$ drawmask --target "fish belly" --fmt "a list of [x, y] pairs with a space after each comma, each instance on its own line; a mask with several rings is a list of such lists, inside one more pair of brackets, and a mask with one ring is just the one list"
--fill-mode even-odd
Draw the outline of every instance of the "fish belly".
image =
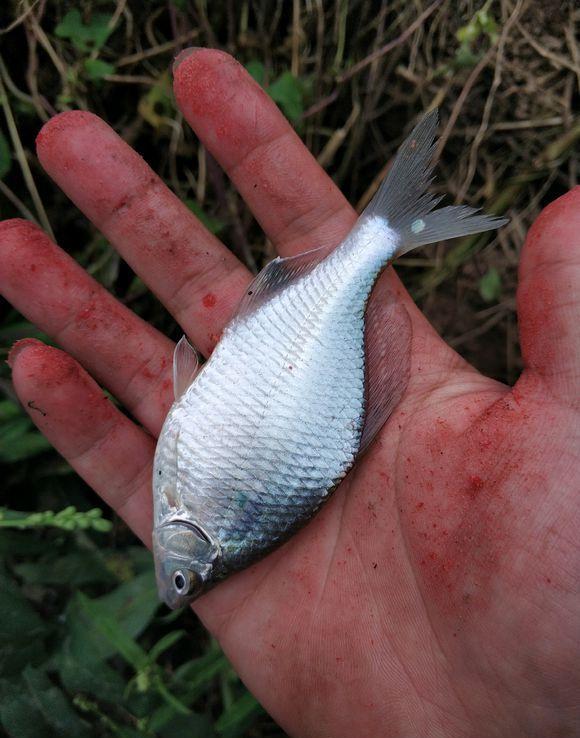
[[221, 546], [224, 573], [244, 566], [278, 544], [310, 518], [352, 465], [358, 451], [364, 415], [365, 391], [364, 331], [364, 300], [355, 294], [317, 289], [314, 278], [309, 291], [304, 284], [274, 297], [251, 316], [234, 324], [224, 337], [207, 365], [185, 396], [181, 408], [177, 446], [179, 496], [190, 517]]

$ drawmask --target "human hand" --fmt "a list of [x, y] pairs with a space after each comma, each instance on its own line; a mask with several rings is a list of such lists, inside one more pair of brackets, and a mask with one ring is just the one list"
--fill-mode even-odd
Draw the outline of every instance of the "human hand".
[[[289, 734], [307, 736], [570, 735], [580, 731], [580, 679], [577, 666], [580, 613], [578, 578], [580, 501], [577, 493], [580, 389], [580, 325], [576, 295], [580, 289], [580, 191], [579, 187], [549, 206], [531, 230], [522, 255], [518, 307], [525, 371], [512, 389], [481, 376], [440, 340], [389, 269], [378, 286], [379, 295], [396, 294], [410, 316], [412, 331], [411, 374], [406, 394], [379, 437], [315, 519], [281, 549], [220, 585], [195, 603], [195, 610], [216, 637], [249, 688]], [[20, 342], [11, 355], [15, 389], [34, 421], [85, 480], [111, 505], [148, 545], [151, 532], [151, 462], [157, 434], [171, 401], [171, 343], [112, 297], [32, 224], [17, 220], [0, 223], [0, 291], [28, 318], [56, 339], [68, 354], [32, 341]], [[208, 355], [252, 275], [196, 219], [134, 152], [103, 122], [88, 113], [71, 112], [49, 121], [38, 138], [38, 155], [48, 173], [94, 223], [164, 303], [202, 353]], [[233, 181], [277, 249], [283, 255], [341, 241], [355, 220], [354, 212], [269, 99], [236, 62], [221, 52], [199, 49], [180, 63], [175, 80], [176, 98], [187, 120]], [[110, 404], [88, 372], [120, 399], [142, 428]]]

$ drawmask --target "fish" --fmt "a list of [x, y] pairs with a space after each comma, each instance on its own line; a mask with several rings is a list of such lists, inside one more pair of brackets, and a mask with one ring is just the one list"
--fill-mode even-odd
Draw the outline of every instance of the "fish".
[[409, 373], [408, 342], [393, 326], [393, 315], [368, 302], [378, 277], [394, 259], [422, 245], [497, 228], [508, 221], [463, 205], [436, 208], [441, 198], [430, 194], [439, 114], [434, 110], [423, 117], [400, 147], [386, 177], [346, 238], [334, 249], [323, 247], [290, 257], [273, 259], [254, 279], [208, 360], [200, 369], [197, 354], [184, 335], [175, 348], [173, 369], [175, 400], [166, 417], [156, 447], [153, 469], [154, 522], [153, 547], [159, 597], [171, 608], [184, 607], [219, 582], [266, 556], [312, 519], [383, 427], [404, 393]]

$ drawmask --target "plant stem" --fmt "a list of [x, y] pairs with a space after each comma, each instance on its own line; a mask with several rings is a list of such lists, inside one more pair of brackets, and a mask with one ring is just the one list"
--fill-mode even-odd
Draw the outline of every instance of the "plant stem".
[[0, 72], [0, 103], [4, 111], [9, 132], [17, 159], [21, 168], [23, 176], [32, 199], [40, 222], [49, 235], [54, 238], [51, 226], [34, 181], [18, 131], [3, 79], [3, 75]]

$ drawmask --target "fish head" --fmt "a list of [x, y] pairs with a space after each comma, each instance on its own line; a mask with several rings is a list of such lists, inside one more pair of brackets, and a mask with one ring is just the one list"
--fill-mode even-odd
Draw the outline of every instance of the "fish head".
[[201, 594], [207, 587], [212, 578], [212, 571], [218, 552], [217, 548], [201, 528], [193, 523], [181, 520], [173, 520], [162, 525], [154, 531], [153, 543], [157, 584], [160, 597], [170, 608], [174, 609], [186, 606]]

